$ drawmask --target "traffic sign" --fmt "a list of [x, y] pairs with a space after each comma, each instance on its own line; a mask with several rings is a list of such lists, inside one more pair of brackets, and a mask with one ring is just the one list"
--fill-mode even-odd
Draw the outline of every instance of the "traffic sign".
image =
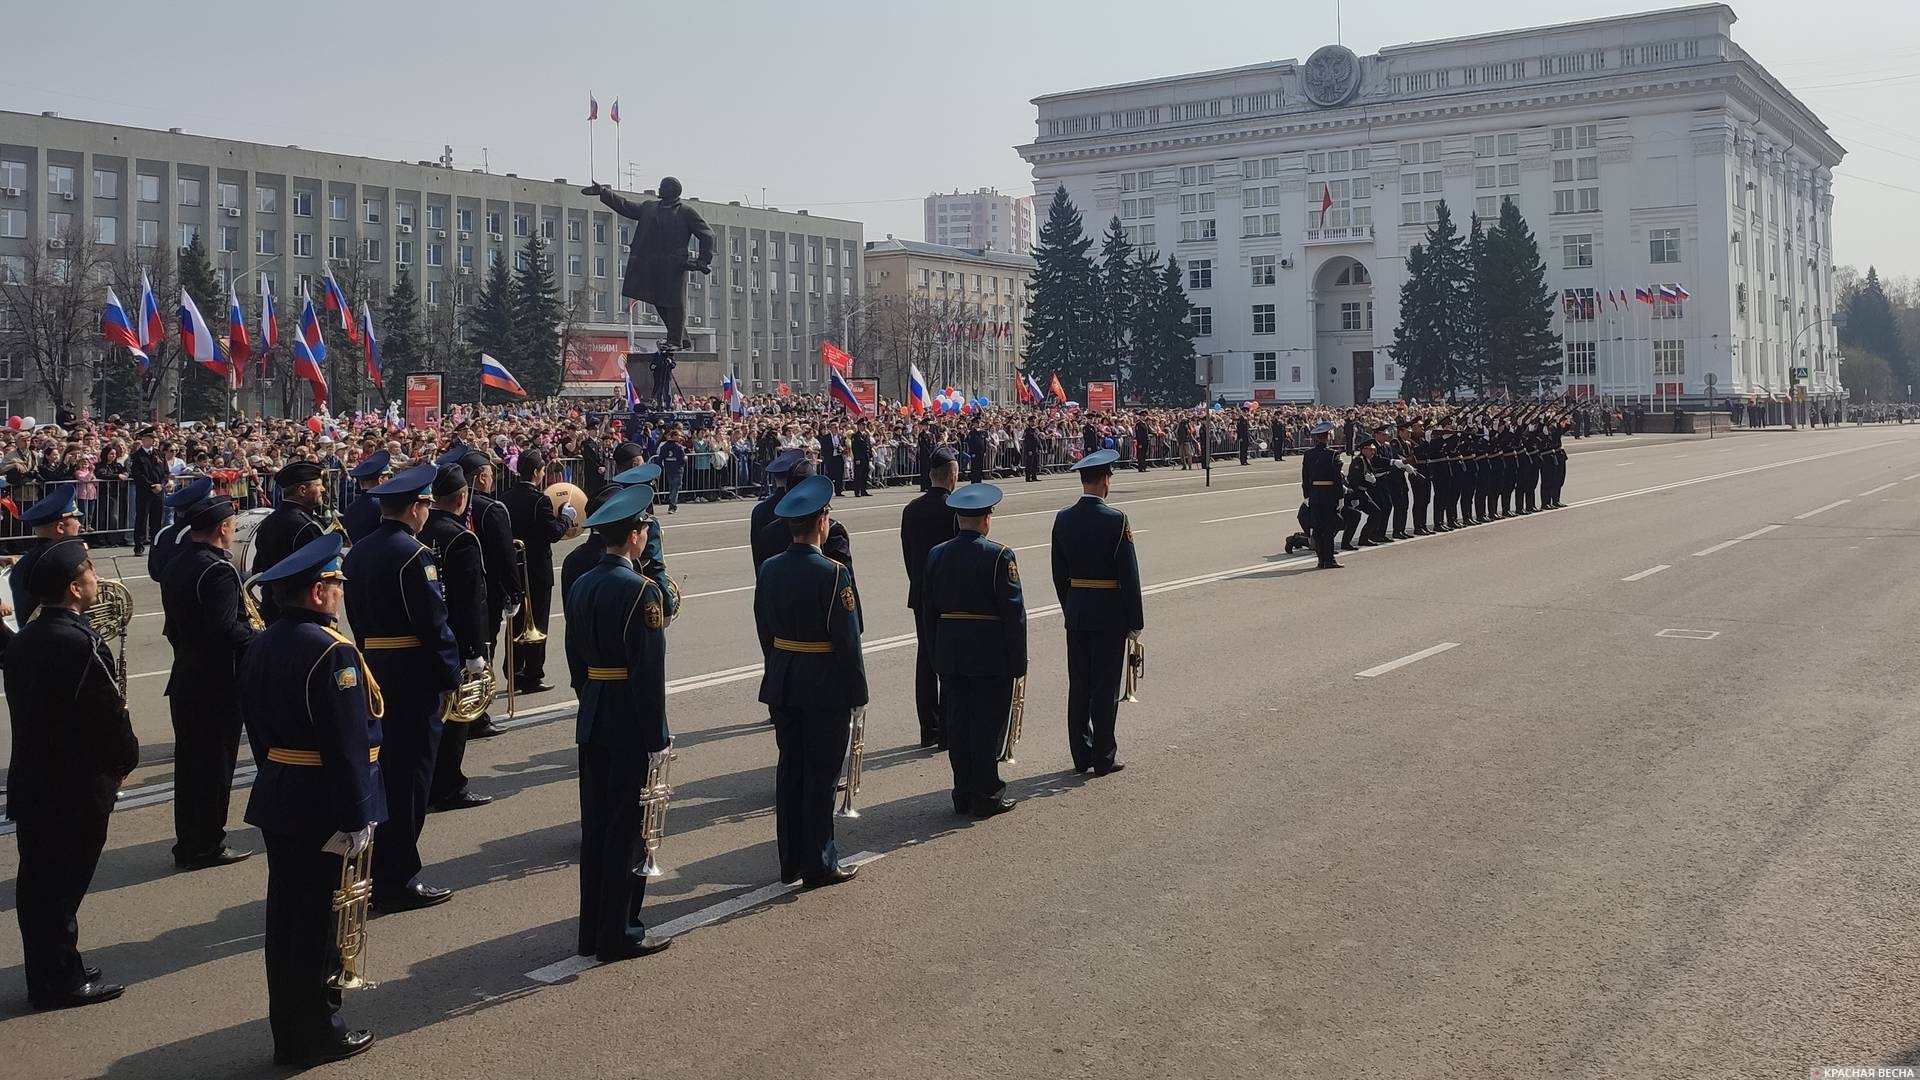
[[1791, 377], [1796, 380], [1804, 380], [1809, 378], [1809, 368], [1803, 366], [1799, 367], [1793, 367], [1791, 370]]
[[1703, 380], [1705, 384], [1709, 389], [1717, 385], [1717, 374], [1710, 372], [1704, 374]]

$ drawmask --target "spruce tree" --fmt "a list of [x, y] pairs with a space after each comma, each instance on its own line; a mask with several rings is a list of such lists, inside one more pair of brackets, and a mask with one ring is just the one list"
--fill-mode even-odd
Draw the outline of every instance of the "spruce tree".
[[1158, 385], [1157, 354], [1160, 320], [1161, 265], [1157, 256], [1150, 249], [1139, 252], [1133, 262], [1129, 276], [1129, 288], [1134, 299], [1129, 330], [1131, 369], [1121, 390], [1123, 400], [1135, 396], [1151, 399], [1150, 387]]
[[1085, 235], [1081, 217], [1062, 186], [1056, 190], [1034, 254], [1036, 265], [1027, 320], [1027, 366], [1044, 385], [1056, 373], [1069, 395], [1083, 394], [1088, 380], [1100, 378], [1097, 277], [1089, 253], [1093, 240]]
[[[459, 363], [473, 371], [473, 381], [469, 384], [461, 379], [449, 379], [448, 402], [467, 400], [488, 400], [478, 382], [479, 355], [484, 353], [511, 365], [517, 358], [514, 354], [513, 284], [504, 256], [496, 250], [490, 262], [486, 278], [467, 319], [466, 336], [470, 349]], [[453, 385], [473, 385], [476, 396], [470, 399], [453, 397]], [[508, 396], [494, 391], [494, 400], [505, 400]]]
[[[224, 329], [227, 311], [225, 287], [211, 265], [208, 251], [201, 237], [196, 235], [188, 247], [181, 252], [179, 262], [180, 285], [212, 326]], [[227, 417], [230, 405], [230, 390], [225, 379], [194, 361], [182, 358], [181, 365], [178, 419], [208, 422], [223, 420]]]
[[1461, 351], [1449, 384], [1442, 389], [1449, 394], [1461, 388], [1482, 386], [1486, 381], [1488, 328], [1487, 289], [1483, 283], [1488, 280], [1487, 235], [1480, 219], [1476, 213], [1471, 219], [1465, 244], [1466, 282], [1461, 301], [1459, 325]]
[[1108, 231], [1103, 238], [1099, 276], [1100, 301], [1098, 306], [1101, 353], [1099, 357], [1102, 379], [1115, 380], [1119, 398], [1124, 399], [1126, 387], [1120, 385], [1135, 365], [1135, 357], [1130, 351], [1130, 342], [1138, 341], [1133, 336], [1134, 313], [1141, 304], [1150, 302], [1151, 293], [1139, 289], [1134, 246], [1127, 240], [1123, 226], [1117, 214], [1111, 219]]
[[[1843, 296], [1840, 308], [1844, 316], [1839, 335], [1841, 345], [1884, 358], [1892, 374], [1896, 391], [1904, 394], [1905, 387], [1912, 382], [1911, 357], [1906, 353], [1892, 305], [1875, 266], [1871, 265], [1863, 282]], [[1802, 366], [1796, 351], [1790, 366]], [[1802, 338], [1818, 331], [1811, 331]]]
[[420, 320], [418, 296], [408, 271], [402, 269], [387, 297], [376, 328], [379, 332], [385, 396], [388, 400], [403, 398], [406, 376], [422, 369], [424, 359], [424, 345]]
[[1195, 367], [1194, 330], [1190, 320], [1191, 306], [1185, 290], [1184, 271], [1176, 258], [1169, 257], [1155, 277], [1141, 276], [1153, 289], [1141, 302], [1151, 311], [1152, 332], [1134, 345], [1140, 365], [1134, 388], [1139, 397], [1154, 405], [1175, 406], [1194, 403], [1199, 394], [1194, 378]]
[[510, 369], [532, 398], [545, 398], [559, 393], [562, 372], [559, 338], [563, 315], [545, 240], [537, 233], [528, 240], [525, 262], [516, 270], [511, 296], [513, 360], [509, 362]]
[[1436, 215], [1426, 234], [1425, 246], [1433, 290], [1428, 298], [1434, 313], [1434, 348], [1437, 352], [1441, 388], [1446, 392], [1466, 383], [1462, 365], [1471, 347], [1467, 339], [1467, 321], [1465, 309], [1472, 273], [1467, 249], [1444, 199], [1438, 203]]
[[1399, 305], [1399, 319], [1389, 353], [1402, 369], [1403, 392], [1411, 400], [1426, 400], [1436, 393], [1446, 394], [1452, 391], [1445, 354], [1443, 319], [1432, 264], [1423, 245], [1416, 244], [1408, 252]]
[[1503, 203], [1499, 225], [1486, 236], [1486, 279], [1477, 285], [1485, 300], [1487, 333], [1487, 385], [1504, 388], [1511, 396], [1533, 395], [1547, 384], [1557, 384], [1563, 364], [1561, 339], [1552, 327], [1556, 295], [1546, 280], [1546, 270], [1534, 235], [1511, 200]]

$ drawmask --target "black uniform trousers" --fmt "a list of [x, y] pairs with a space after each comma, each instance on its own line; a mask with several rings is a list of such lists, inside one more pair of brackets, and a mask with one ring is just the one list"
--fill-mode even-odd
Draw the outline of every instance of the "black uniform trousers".
[[175, 742], [174, 818], [176, 842], [171, 851], [176, 859], [191, 859], [218, 851], [224, 844], [237, 756], [243, 728], [235, 685], [229, 675], [224, 683], [197, 678], [193, 671], [175, 664], [170, 687], [191, 688], [191, 696], [180, 693], [169, 694], [168, 701]]
[[[511, 631], [516, 633], [525, 629], [529, 622], [543, 633], [547, 633], [551, 609], [553, 583], [532, 579], [523, 602], [522, 611], [512, 622]], [[512, 674], [520, 691], [525, 692], [544, 682], [547, 645], [544, 641], [536, 644], [514, 644], [513, 652], [516, 671]]]
[[1395, 535], [1407, 532], [1407, 517], [1409, 506], [1409, 487], [1405, 475], [1396, 471], [1388, 476], [1388, 495], [1391, 505], [1391, 530]]
[[1420, 473], [1416, 473], [1409, 478], [1411, 498], [1411, 525], [1416, 532], [1428, 530], [1429, 508], [1433, 495], [1434, 486], [1432, 481]]
[[1309, 503], [1308, 510], [1312, 536], [1319, 564], [1324, 566], [1333, 563], [1337, 532], [1339, 527], [1340, 515], [1337, 501], [1314, 501]]
[[17, 822], [16, 912], [23, 943], [24, 972], [31, 1000], [53, 1001], [86, 982], [78, 942], [77, 912], [85, 896], [106, 841], [109, 814], [80, 810], [56, 816], [40, 816]]
[[833, 808], [842, 762], [847, 752], [851, 728], [851, 710], [816, 710], [777, 706], [771, 708], [778, 751], [776, 774], [776, 837], [783, 883], [821, 876], [839, 867], [834, 835]]
[[589, 744], [579, 747], [581, 820], [579, 955], [614, 954], [629, 942], [645, 936], [639, 913], [645, 896], [646, 878], [633, 872], [643, 821], [638, 799], [646, 783], [647, 760], [644, 754]]
[[943, 734], [943, 716], [940, 678], [935, 674], [933, 663], [934, 653], [933, 628], [916, 618], [915, 704], [922, 742], [942, 740]]
[[859, 497], [864, 497], [868, 495], [871, 476], [871, 459], [855, 459], [853, 468], [855, 495]]
[[161, 530], [162, 495], [146, 490], [145, 485], [136, 484], [134, 492], [134, 521], [131, 543], [136, 555], [143, 553], [152, 540]]
[[439, 721], [444, 704], [444, 694], [401, 690], [381, 681], [386, 704], [379, 764], [387, 800], [388, 818], [376, 827], [373, 867], [376, 905], [397, 895], [410, 884], [423, 865], [417, 845], [424, 825], [435, 762], [442, 726]]
[[940, 676], [942, 701], [945, 707], [945, 732], [949, 761], [953, 775], [953, 795], [957, 808], [967, 809], [974, 800], [999, 798], [1006, 785], [999, 775], [998, 760], [1004, 748], [1012, 702], [1014, 678], [1007, 676], [973, 676], [945, 674]]
[[443, 724], [436, 752], [428, 793], [429, 805], [445, 802], [459, 796], [468, 786], [469, 780], [463, 769], [465, 752], [472, 723], [446, 720]]
[[1022, 453], [1026, 482], [1037, 482], [1039, 478], [1040, 456], [1036, 450]]
[[341, 884], [343, 858], [321, 849], [333, 834], [329, 830], [291, 831], [262, 831], [268, 866], [263, 953], [266, 970], [270, 1026], [277, 1053], [300, 1057], [344, 1038], [345, 1027], [338, 1017], [342, 994], [326, 982], [340, 967], [332, 896]]
[[1067, 730], [1069, 751], [1076, 770], [1110, 767], [1117, 754], [1117, 707], [1125, 663], [1126, 631], [1067, 631], [1067, 655], [1068, 663]]

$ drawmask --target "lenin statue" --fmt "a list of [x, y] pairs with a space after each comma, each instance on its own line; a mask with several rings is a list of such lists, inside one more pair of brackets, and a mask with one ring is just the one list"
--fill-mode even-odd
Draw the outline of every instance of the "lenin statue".
[[[661, 354], [692, 346], [686, 335], [685, 276], [689, 270], [710, 274], [714, 245], [713, 233], [697, 211], [681, 202], [682, 184], [672, 176], [661, 179], [658, 198], [636, 203], [596, 182], [583, 189], [583, 194], [596, 197], [619, 215], [637, 222], [621, 291], [627, 301], [644, 301], [654, 308], [667, 330]], [[673, 363], [669, 355], [663, 355], [654, 360], [655, 398], [666, 401], [665, 386]], [[697, 255], [689, 255], [689, 239], [697, 240]], [[629, 356], [630, 371], [638, 358]]]

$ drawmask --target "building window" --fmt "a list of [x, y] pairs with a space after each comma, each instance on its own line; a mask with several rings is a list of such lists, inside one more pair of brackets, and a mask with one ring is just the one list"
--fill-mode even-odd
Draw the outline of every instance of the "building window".
[[1251, 214], [1243, 216], [1242, 237], [1278, 236], [1281, 232], [1281, 215], [1277, 213]]
[[219, 182], [217, 188], [218, 206], [223, 209], [231, 208], [238, 209], [241, 204], [239, 183]]
[[93, 239], [96, 244], [114, 244], [118, 242], [117, 233], [118, 219], [113, 217], [95, 217], [93, 221]]
[[180, 227], [180, 247], [184, 250], [192, 247], [194, 243], [200, 239], [201, 233], [201, 225], [190, 223], [183, 223]]
[[456, 221], [458, 229], [465, 232], [471, 232], [473, 225], [473, 208], [463, 207], [456, 210]]
[[1125, 227], [1124, 232], [1129, 243], [1136, 248], [1150, 247], [1155, 245], [1155, 225], [1149, 224]]
[[71, 167], [67, 166], [49, 165], [48, 170], [48, 193], [54, 195], [74, 195], [75, 170]]
[[186, 207], [199, 207], [202, 203], [202, 188], [201, 181], [197, 179], [181, 177], [177, 181], [180, 205]]
[[307, 191], [294, 191], [291, 196], [291, 212], [293, 216], [302, 217], [312, 217], [312, 193]]
[[119, 180], [118, 174], [110, 171], [97, 169], [92, 172], [93, 194], [94, 199], [114, 200], [118, 198]]
[[329, 199], [329, 220], [343, 222], [348, 220], [348, 198], [343, 195], [332, 195]]
[[484, 220], [486, 226], [485, 231], [492, 236], [498, 236], [502, 233], [501, 223], [502, 219], [500, 211], [487, 211]]
[[1206, 289], [1212, 287], [1212, 259], [1197, 259], [1190, 262], [1188, 268], [1188, 290]]
[[1340, 306], [1341, 331], [1358, 331], [1368, 329], [1370, 303], [1357, 302], [1342, 302]]
[[383, 205], [374, 199], [364, 199], [363, 203], [365, 224], [378, 224], [382, 223]]
[[256, 229], [256, 255], [269, 256], [278, 254], [278, 230], [270, 229]]
[[475, 261], [475, 248], [469, 244], [463, 244], [459, 246], [457, 258], [459, 267], [466, 269], [472, 269]]
[[1153, 181], [1153, 170], [1134, 172], [1122, 172], [1119, 177], [1122, 191], [1127, 192], [1149, 190]]
[[1596, 343], [1591, 341], [1566, 342], [1566, 360], [1567, 376], [1593, 376], [1597, 370], [1595, 353]]
[[1212, 307], [1193, 307], [1190, 312], [1188, 320], [1197, 336], [1210, 336], [1212, 332]]
[[1653, 344], [1655, 376], [1685, 376], [1685, 342], [1682, 338], [1672, 340], [1655, 340]]
[[159, 240], [160, 224], [157, 220], [145, 219], [139, 219], [136, 223], [135, 237], [137, 246], [143, 248], [157, 248]]
[[428, 205], [427, 210], [427, 227], [434, 229], [445, 229], [445, 207], [440, 205]]
[[[136, 197], [139, 202], [148, 203], [158, 203], [160, 199], [160, 176], [146, 174], [136, 174]], [[6, 183], [3, 173], [4, 169], [0, 167], [0, 186], [12, 186]]]
[[23, 190], [27, 187], [27, 166], [24, 162], [13, 160], [0, 160], [0, 188]]
[[363, 238], [363, 256], [365, 261], [371, 263], [377, 263], [381, 261], [382, 249], [380, 238], [374, 237]]
[[554, 218], [548, 217], [542, 219], [541, 226], [541, 235], [543, 239], [550, 241], [555, 239], [557, 224]]
[[1251, 286], [1273, 286], [1276, 282], [1276, 269], [1277, 255], [1256, 255], [1251, 257], [1250, 264], [1251, 275], [1250, 282]]
[[1593, 235], [1590, 233], [1566, 234], [1562, 239], [1563, 257], [1563, 269], [1590, 268], [1593, 264]]
[[1597, 141], [1597, 124], [1555, 127], [1551, 131], [1551, 148], [1555, 151], [1586, 149], [1594, 147]]
[[606, 278], [606, 258], [603, 256], [595, 256], [594, 261], [594, 276], [597, 278]]
[[270, 187], [256, 187], [256, 211], [260, 213], [278, 213], [279, 195], [278, 190]]
[[1184, 220], [1180, 223], [1181, 227], [1181, 238], [1182, 242], [1211, 241], [1216, 239], [1216, 219], [1209, 218], [1194, 220]]
[[291, 236], [292, 247], [291, 254], [295, 257], [312, 257], [312, 233], [294, 232]]
[[426, 249], [426, 264], [431, 267], [439, 267], [444, 265], [444, 245], [437, 242], [431, 242]]
[[526, 238], [529, 234], [529, 219], [527, 215], [521, 214], [515, 214], [513, 221], [513, 236]]
[[347, 258], [348, 251], [349, 237], [342, 234], [336, 234], [328, 236], [328, 255], [330, 259], [343, 260]]
[[218, 245], [217, 250], [222, 253], [232, 253], [239, 250], [240, 230], [239, 226], [222, 225], [218, 227], [217, 240]]
[[582, 255], [576, 253], [567, 255], [567, 273], [571, 276], [583, 276], [584, 261]]
[[1153, 217], [1153, 199], [1149, 197], [1134, 199], [1122, 199], [1120, 216], [1123, 220], [1134, 220], [1147, 219]]
[[25, 238], [27, 233], [28, 212], [16, 209], [0, 208], [0, 238], [16, 239]]
[[437, 279], [430, 278], [425, 281], [425, 301], [430, 306], [437, 306], [441, 298], [442, 282]]
[[1649, 231], [1650, 262], [1656, 264], [1680, 262], [1680, 229], [1656, 229]]
[[1261, 382], [1271, 382], [1277, 380], [1277, 352], [1254, 352], [1253, 357], [1253, 380]]
[[1252, 305], [1252, 333], [1258, 335], [1276, 333], [1276, 324], [1275, 305], [1271, 304]]
[[1554, 194], [1554, 214], [1564, 214], [1594, 212], [1600, 210], [1598, 186], [1566, 189], [1555, 189]]

